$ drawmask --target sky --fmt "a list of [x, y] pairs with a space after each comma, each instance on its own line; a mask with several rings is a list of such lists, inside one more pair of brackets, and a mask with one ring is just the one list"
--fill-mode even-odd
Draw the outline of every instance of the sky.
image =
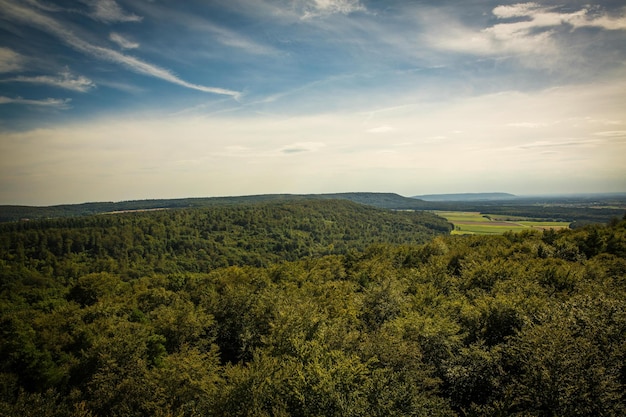
[[393, 192], [403, 195], [470, 192], [508, 192], [520, 195], [626, 191], [626, 6], [622, 0], [513, 2], [484, 0], [185, 0], [0, 0], [0, 204], [38, 205], [165, 198], [229, 196], [275, 193]]

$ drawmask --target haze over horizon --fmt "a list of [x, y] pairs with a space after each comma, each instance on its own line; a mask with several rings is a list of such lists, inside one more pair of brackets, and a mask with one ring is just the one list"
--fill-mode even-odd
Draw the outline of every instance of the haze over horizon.
[[382, 2], [362, 0], [193, 0], [174, 3], [157, 0], [0, 0], [0, 204], [44, 205], [106, 201], [292, 193], [299, 194], [360, 191], [391, 192], [405, 196], [499, 191], [520, 195], [626, 192], [626, 8], [622, 1], [519, 2], [480, 0], [471, 2], [394, 0]]

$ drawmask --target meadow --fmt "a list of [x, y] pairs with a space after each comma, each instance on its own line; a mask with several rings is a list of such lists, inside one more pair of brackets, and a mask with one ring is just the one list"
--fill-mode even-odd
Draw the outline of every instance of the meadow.
[[559, 221], [544, 221], [541, 219], [516, 216], [508, 216], [489, 214], [483, 214], [479, 212], [447, 211], [435, 211], [436, 214], [444, 218], [455, 226], [451, 234], [501, 234], [507, 232], [517, 232], [534, 229], [535, 230], [558, 229], [568, 228], [571, 222]]

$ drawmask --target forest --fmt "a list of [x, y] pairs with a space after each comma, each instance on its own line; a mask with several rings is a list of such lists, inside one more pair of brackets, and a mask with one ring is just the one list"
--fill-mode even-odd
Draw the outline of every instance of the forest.
[[71, 217], [127, 211], [235, 206], [263, 203], [281, 203], [317, 200], [345, 200], [374, 207], [395, 210], [460, 211], [477, 212], [516, 216], [529, 217], [546, 220], [555, 220], [571, 222], [573, 228], [594, 223], [606, 223], [615, 217], [621, 217], [626, 209], [626, 193], [556, 196], [519, 197], [504, 193], [478, 194], [483, 200], [468, 199], [466, 194], [447, 195], [447, 198], [459, 198], [455, 201], [450, 199], [426, 201], [415, 197], [411, 198], [392, 193], [357, 192], [317, 194], [274, 194], [222, 197], [141, 200], [114, 202], [97, 202], [40, 207], [7, 205], [0, 205], [0, 223], [27, 220]]
[[626, 412], [626, 218], [569, 230], [536, 230], [492, 236], [453, 236], [450, 223], [430, 213], [410, 211], [393, 211], [333, 199], [301, 199], [297, 201], [259, 201], [228, 205], [11, 222], [0, 225], [0, 416], [260, 416], [623, 416]]

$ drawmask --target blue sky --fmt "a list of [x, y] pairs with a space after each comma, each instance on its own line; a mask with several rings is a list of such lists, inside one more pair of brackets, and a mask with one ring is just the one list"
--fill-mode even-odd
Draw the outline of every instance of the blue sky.
[[45, 205], [94, 201], [281, 193], [312, 193], [354, 191], [380, 191], [411, 195], [434, 193], [501, 191], [523, 194], [626, 191], [626, 8], [622, 1], [547, 1], [522, 3], [501, 1], [229, 0], [175, 2], [162, 0], [0, 0], [0, 204]]

